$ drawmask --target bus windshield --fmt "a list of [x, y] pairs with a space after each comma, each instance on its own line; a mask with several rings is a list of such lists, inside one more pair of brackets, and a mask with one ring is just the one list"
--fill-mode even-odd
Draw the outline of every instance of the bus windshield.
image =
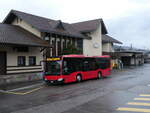
[[46, 63], [46, 70], [45, 74], [48, 75], [60, 75], [61, 70], [60, 72], [60, 66], [62, 61], [50, 61]]

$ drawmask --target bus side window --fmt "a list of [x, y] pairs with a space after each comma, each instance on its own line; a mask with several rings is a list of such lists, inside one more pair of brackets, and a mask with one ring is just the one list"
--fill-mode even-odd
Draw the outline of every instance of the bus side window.
[[96, 63], [95, 59], [90, 59], [89, 62], [90, 69], [91, 71], [96, 69]]
[[67, 65], [69, 66], [67, 66], [70, 73], [75, 72], [77, 69], [77, 64], [78, 66], [77, 61], [77, 59], [73, 58], [68, 58], [67, 61]]
[[66, 75], [70, 74], [72, 71], [72, 67], [71, 62], [67, 59], [63, 61], [63, 74]]
[[89, 62], [87, 60], [83, 62], [83, 71], [89, 71], [90, 69]]
[[97, 67], [101, 69], [105, 69], [105, 65], [104, 62], [102, 58], [98, 58], [97, 61]]
[[64, 59], [63, 68], [64, 71], [62, 72], [64, 72], [66, 69], [68, 74], [74, 72], [83, 70], [82, 69], [82, 64], [81, 66], [82, 63], [80, 59], [76, 58], [66, 58], [68, 59]]
[[110, 67], [110, 60], [108, 59], [103, 58], [99, 58], [97, 61], [97, 64], [100, 66], [97, 66], [101, 69], [105, 69]]
[[71, 73], [75, 71], [74, 68], [74, 60], [70, 59], [72, 60], [69, 59], [68, 64], [69, 72]]
[[75, 71], [82, 71], [82, 60], [79, 58], [75, 59], [75, 63], [74, 61], [75, 65], [74, 67]]
[[107, 67], [107, 63], [105, 59], [102, 59], [102, 64], [101, 62], [102, 68], [102, 69], [106, 69]]
[[63, 74], [68, 74], [68, 72], [67, 61], [65, 59], [63, 62]]

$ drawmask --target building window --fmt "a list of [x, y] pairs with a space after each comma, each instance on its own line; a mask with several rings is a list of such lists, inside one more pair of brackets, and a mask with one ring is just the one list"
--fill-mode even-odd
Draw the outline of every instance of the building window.
[[58, 52], [58, 56], [62, 55], [61, 54], [61, 48], [62, 50], [61, 45], [61, 41], [58, 41], [57, 44], [58, 50], [57, 48]]
[[52, 42], [52, 56], [56, 56], [56, 39], [55, 42], [53, 39]]
[[65, 40], [64, 38], [63, 45], [63, 49], [67, 48], [67, 45], [66, 47], [67, 44], [66, 45], [67, 42], [66, 38]]
[[82, 39], [78, 39], [77, 42], [77, 48], [83, 49], [83, 40]]
[[18, 56], [18, 66], [25, 66], [27, 64], [25, 63], [26, 59], [25, 56]]
[[36, 65], [36, 56], [29, 56], [29, 65], [32, 66]]

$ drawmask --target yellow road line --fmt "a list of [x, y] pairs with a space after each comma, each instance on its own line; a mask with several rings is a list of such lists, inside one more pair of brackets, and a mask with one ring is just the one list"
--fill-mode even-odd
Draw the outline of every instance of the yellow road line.
[[139, 105], [144, 106], [150, 106], [150, 103], [146, 103], [136, 102], [129, 102], [126, 104], [131, 105], [138, 105], [141, 106]]
[[23, 93], [25, 95], [31, 93], [40, 89], [44, 87], [38, 87], [40, 88], [36, 88], [27, 92]]
[[36, 88], [32, 90], [25, 92], [17, 92], [5, 91], [0, 91], [2, 93], [12, 94], [19, 95], [25, 95], [31, 93], [40, 89], [44, 87], [38, 87], [40, 88]]
[[143, 96], [150, 97], [150, 95], [148, 94], [141, 94], [138, 96]]
[[12, 94], [19, 95], [23, 95], [25, 93], [18, 92], [14, 92], [4, 91], [0, 91], [1, 93]]
[[116, 110], [121, 111], [136, 112], [143, 112], [150, 113], [150, 109], [145, 109], [133, 108], [123, 107], [121, 107]]
[[134, 98], [134, 100], [139, 100], [150, 101], [150, 98]]

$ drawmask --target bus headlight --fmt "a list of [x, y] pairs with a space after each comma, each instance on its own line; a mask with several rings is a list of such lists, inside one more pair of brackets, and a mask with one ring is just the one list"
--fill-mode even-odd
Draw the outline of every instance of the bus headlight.
[[63, 78], [59, 78], [58, 81], [63, 81]]
[[45, 81], [47, 81], [47, 78], [44, 78]]

